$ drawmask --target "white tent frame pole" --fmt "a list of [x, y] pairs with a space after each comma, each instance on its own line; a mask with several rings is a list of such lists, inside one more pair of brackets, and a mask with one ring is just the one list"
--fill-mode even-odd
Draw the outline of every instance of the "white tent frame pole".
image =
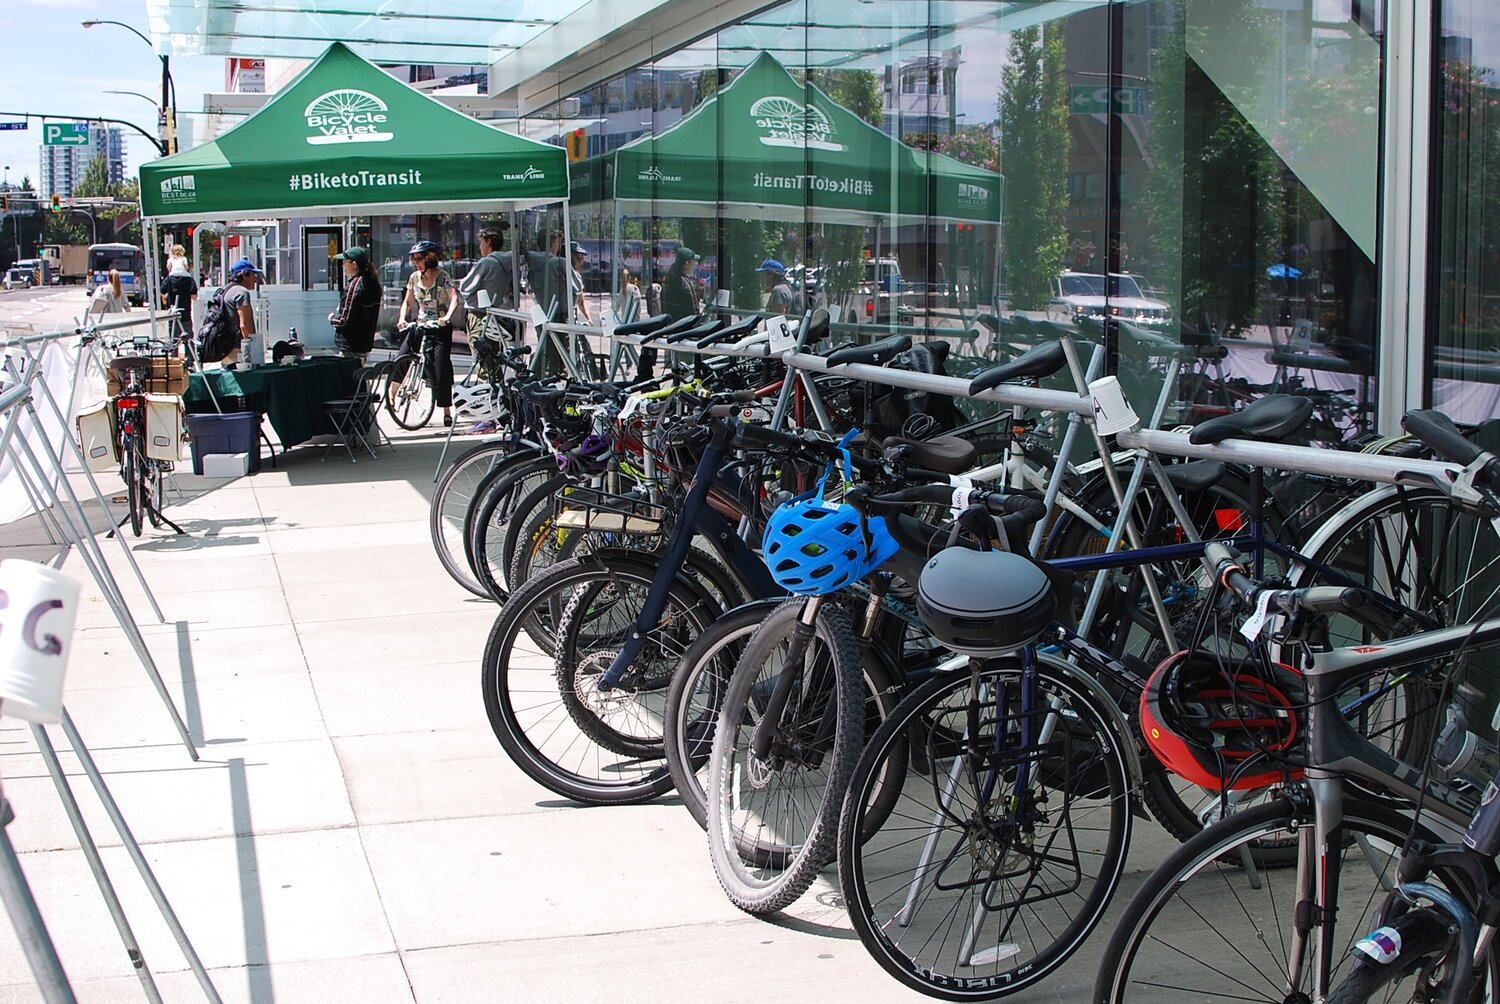
[[6, 831], [14, 813], [0, 789], [0, 900], [10, 917], [29, 967], [46, 1004], [76, 1004], [76, 998]]

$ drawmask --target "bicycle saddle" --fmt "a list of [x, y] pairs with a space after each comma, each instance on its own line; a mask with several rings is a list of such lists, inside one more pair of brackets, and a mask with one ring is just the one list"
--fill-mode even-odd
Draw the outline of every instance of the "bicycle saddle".
[[955, 436], [940, 436], [927, 440], [917, 440], [899, 436], [886, 437], [881, 444], [884, 449], [905, 448], [909, 458], [922, 468], [944, 474], [960, 474], [974, 467], [977, 456], [977, 449], [974, 444]]
[[1222, 461], [1200, 460], [1168, 465], [1164, 467], [1169, 482], [1176, 488], [1191, 491], [1202, 491], [1218, 483], [1222, 479], [1227, 467]]
[[983, 371], [972, 380], [969, 386], [969, 393], [974, 394], [993, 388], [1012, 380], [1029, 377], [1041, 378], [1052, 375], [1066, 364], [1066, 356], [1061, 342], [1050, 342], [1031, 349], [1009, 362]]
[[695, 341], [706, 336], [714, 334], [727, 326], [724, 320], [715, 318], [688, 329], [679, 331], [665, 337], [664, 341], [669, 344], [674, 344], [689, 341]]
[[1001, 330], [1001, 321], [998, 315], [993, 313], [985, 312], [974, 315], [973, 319], [976, 324], [981, 325], [987, 328], [993, 333], [998, 334]]
[[830, 331], [831, 317], [827, 309], [821, 307], [814, 310], [807, 322], [808, 326], [807, 337], [799, 342], [804, 346], [809, 347], [827, 338]]
[[703, 323], [704, 317], [696, 314], [683, 317], [642, 337], [642, 345], [647, 344], [658, 340], [669, 335], [691, 328]]
[[659, 314], [648, 318], [617, 326], [613, 331], [618, 335], [644, 335], [670, 324], [672, 320], [671, 315], [665, 314]]
[[733, 344], [754, 332], [763, 319], [765, 315], [756, 314], [735, 323], [719, 329], [696, 343], [699, 348], [715, 344]]
[[1240, 412], [1211, 419], [1195, 427], [1189, 437], [1191, 443], [1199, 445], [1218, 443], [1228, 439], [1249, 439], [1261, 441], [1276, 441], [1296, 431], [1306, 424], [1313, 411], [1313, 402], [1303, 397], [1275, 393], [1252, 403]]
[[827, 366], [833, 366], [854, 363], [860, 363], [872, 365], [883, 365], [912, 346], [912, 338], [906, 335], [893, 335], [862, 346], [858, 345], [846, 346], [835, 350], [826, 357]]
[[111, 367], [123, 380], [126, 374], [131, 371], [140, 370], [149, 371], [152, 365], [152, 357], [144, 356], [120, 356], [112, 360]]

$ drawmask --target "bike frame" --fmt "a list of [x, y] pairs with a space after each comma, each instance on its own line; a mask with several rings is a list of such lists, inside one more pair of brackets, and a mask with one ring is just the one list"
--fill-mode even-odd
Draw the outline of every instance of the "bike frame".
[[744, 498], [744, 486], [740, 479], [722, 471], [734, 436], [734, 421], [725, 419], [713, 422], [711, 437], [697, 466], [693, 484], [674, 523], [665, 552], [659, 558], [660, 563], [632, 632], [598, 683], [600, 692], [607, 692], [618, 684], [646, 643], [647, 635], [657, 627], [668, 602], [670, 590], [681, 570], [695, 536], [703, 536], [757, 598], [780, 595], [782, 591], [773, 582], [763, 562], [755, 551], [743, 544], [736, 528], [708, 504], [709, 491], [717, 485], [739, 498]]

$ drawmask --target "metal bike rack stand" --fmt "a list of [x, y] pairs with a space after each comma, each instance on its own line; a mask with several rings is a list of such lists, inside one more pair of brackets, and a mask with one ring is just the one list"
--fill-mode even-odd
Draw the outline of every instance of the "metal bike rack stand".
[[[42, 367], [35, 362], [18, 375], [18, 382], [0, 396], [0, 413], [7, 421], [0, 439], [0, 456], [8, 456], [18, 473], [30, 468], [30, 485], [50, 507], [66, 540], [75, 547], [104, 596], [168, 713], [191, 760], [199, 757], [189, 732], [165, 684], [137, 624], [90, 528], [83, 505], [69, 482], [63, 455], [44, 435], [38, 437], [44, 445], [45, 459], [39, 457], [25, 437], [16, 435], [21, 417], [27, 416], [40, 432], [44, 430], [33, 402], [33, 386], [41, 381]], [[109, 511], [77, 444], [73, 442], [63, 422], [63, 437], [72, 447], [102, 505]], [[121, 544], [159, 616], [160, 611], [123, 538]], [[57, 474], [57, 488], [53, 488], [47, 472]], [[43, 384], [44, 395], [61, 410]]]

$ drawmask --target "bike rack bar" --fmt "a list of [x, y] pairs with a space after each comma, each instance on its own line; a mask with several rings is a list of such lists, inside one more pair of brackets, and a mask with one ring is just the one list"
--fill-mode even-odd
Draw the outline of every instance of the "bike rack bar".
[[792, 352], [783, 355], [783, 361], [792, 368], [847, 376], [880, 384], [1023, 407], [1093, 416], [1091, 399], [1071, 392], [1007, 385], [984, 391], [976, 395], [968, 393], [969, 379], [906, 371], [860, 363], [829, 366], [824, 356]]
[[1392, 484], [1447, 487], [1455, 484], [1464, 469], [1458, 465], [1436, 461], [1399, 458], [1246, 440], [1229, 440], [1214, 444], [1192, 444], [1187, 433], [1139, 430], [1116, 435], [1116, 444], [1131, 449], [1143, 449], [1155, 454], [1217, 460], [1230, 463]]

